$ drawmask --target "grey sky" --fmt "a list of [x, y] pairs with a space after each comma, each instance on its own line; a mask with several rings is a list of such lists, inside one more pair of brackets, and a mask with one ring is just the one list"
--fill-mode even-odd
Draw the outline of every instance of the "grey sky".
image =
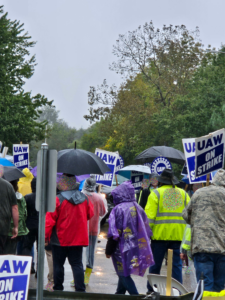
[[60, 112], [60, 117], [67, 121], [70, 126], [87, 128], [89, 124], [82, 116], [88, 112], [87, 95], [90, 86], [100, 84], [106, 78], [110, 84], [114, 83], [119, 86], [121, 80], [120, 76], [108, 69], [109, 64], [113, 61], [112, 47], [119, 35], [135, 29], [146, 22], [153, 20], [155, 27], [161, 27], [165, 24], [179, 25], [184, 24], [189, 30], [199, 26], [201, 39], [205, 46], [209, 44], [217, 48], [225, 41], [224, 33], [225, 23], [224, 15], [225, 7], [225, 0], [219, 0], [126, 0], [30, 0], [3, 0], [4, 9], [12, 20], [16, 19], [25, 24], [25, 28], [37, 43], [32, 52], [36, 54], [37, 65], [35, 73], [26, 85], [26, 92], [31, 90], [33, 94], [41, 93], [50, 99], [54, 99], [54, 104]]

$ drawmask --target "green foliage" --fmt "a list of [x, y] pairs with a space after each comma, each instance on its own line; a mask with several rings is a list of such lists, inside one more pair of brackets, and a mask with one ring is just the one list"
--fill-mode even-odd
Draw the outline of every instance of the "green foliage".
[[30, 55], [29, 49], [35, 45], [28, 33], [24, 33], [23, 25], [18, 21], [12, 21], [7, 18], [7, 13], [4, 14], [3, 10], [3, 6], [0, 6], [0, 63], [1, 67], [0, 72], [0, 103], [1, 123], [0, 140], [6, 145], [11, 148], [12, 144], [21, 142], [26, 143], [32, 140], [38, 140], [43, 138], [45, 134], [45, 129], [46, 121], [37, 122], [40, 112], [39, 113], [40, 108], [47, 105], [52, 106], [52, 101], [48, 101], [47, 98], [39, 94], [32, 96], [30, 92], [25, 92], [23, 88], [26, 79], [28, 79], [34, 74], [35, 60], [35, 56]]

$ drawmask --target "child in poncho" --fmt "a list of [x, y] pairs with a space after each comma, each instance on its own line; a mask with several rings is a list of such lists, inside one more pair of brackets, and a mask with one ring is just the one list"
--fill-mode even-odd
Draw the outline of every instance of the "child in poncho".
[[106, 257], [109, 258], [112, 256], [113, 263], [119, 279], [116, 294], [125, 294], [127, 290], [132, 295], [138, 294], [135, 284], [130, 275], [132, 274], [136, 275], [143, 276], [148, 267], [154, 265], [154, 261], [150, 244], [150, 239], [152, 232], [149, 226], [147, 217], [143, 209], [136, 203], [134, 188], [129, 180], [122, 184], [112, 191], [113, 199], [115, 206], [110, 215], [109, 220], [108, 241], [106, 247]]

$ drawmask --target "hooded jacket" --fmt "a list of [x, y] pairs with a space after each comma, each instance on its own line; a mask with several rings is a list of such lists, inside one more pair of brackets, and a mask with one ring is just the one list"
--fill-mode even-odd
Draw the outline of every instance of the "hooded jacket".
[[18, 183], [18, 191], [24, 196], [28, 194], [32, 193], [31, 186], [31, 182], [34, 177], [33, 175], [28, 168], [23, 169], [22, 171], [25, 176], [25, 177], [20, 178], [19, 182]]
[[88, 238], [88, 227], [87, 229], [88, 220], [91, 219], [94, 214], [93, 205], [84, 194], [77, 190], [72, 190], [68, 191], [62, 191], [56, 198], [56, 207], [55, 212], [51, 213], [49, 211], [46, 215], [45, 236], [45, 241], [51, 241], [51, 245], [66, 246], [88, 246], [89, 243]]
[[184, 219], [191, 227], [191, 252], [193, 256], [196, 253], [214, 253], [221, 254], [225, 255], [225, 185], [225, 170], [220, 169], [216, 174], [212, 181], [212, 185], [202, 188], [198, 189], [193, 195], [189, 203], [183, 211], [182, 215]]
[[150, 245], [150, 237], [152, 232], [149, 226], [147, 217], [144, 211], [136, 202], [134, 188], [130, 181], [123, 183], [116, 188], [112, 192], [113, 199], [115, 206], [112, 211], [109, 218], [109, 222], [108, 239], [112, 238], [118, 242], [115, 252], [112, 255], [114, 266], [116, 271], [119, 276], [128, 276], [132, 274], [143, 276], [148, 267], [154, 264], [153, 256]]

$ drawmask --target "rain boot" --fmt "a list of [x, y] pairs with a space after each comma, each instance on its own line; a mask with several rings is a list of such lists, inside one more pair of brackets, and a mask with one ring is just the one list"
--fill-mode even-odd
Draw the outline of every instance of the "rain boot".
[[84, 277], [84, 281], [85, 285], [88, 285], [89, 283], [90, 278], [92, 271], [92, 269], [87, 267], [86, 268]]

